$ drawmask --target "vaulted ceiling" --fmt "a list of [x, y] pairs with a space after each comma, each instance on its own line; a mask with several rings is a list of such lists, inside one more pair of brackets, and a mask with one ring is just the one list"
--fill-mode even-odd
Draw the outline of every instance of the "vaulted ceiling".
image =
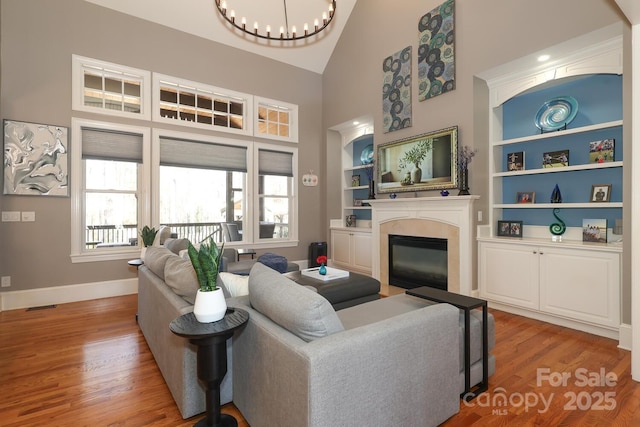
[[[338, 0], [335, 16], [329, 27], [313, 38], [292, 42], [269, 41], [255, 38], [235, 29], [220, 16], [213, 0], [85, 0], [92, 3], [201, 37], [321, 74], [326, 66], [357, 0]], [[246, 14], [248, 26], [257, 21], [263, 29], [269, 23], [276, 32], [284, 22], [284, 2], [280, 0], [226, 0], [229, 10], [234, 9], [238, 18]], [[312, 27], [314, 18], [321, 18], [322, 12], [328, 10], [330, 0], [286, 0], [288, 22], [300, 29], [307, 21]]]

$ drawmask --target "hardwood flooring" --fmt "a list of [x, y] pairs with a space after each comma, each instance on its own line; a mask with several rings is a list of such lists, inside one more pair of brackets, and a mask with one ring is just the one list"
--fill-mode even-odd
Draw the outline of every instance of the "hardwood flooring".
[[[135, 321], [137, 295], [59, 305], [55, 308], [30, 311], [17, 310], [0, 313], [0, 425], [5, 427], [54, 425], [59, 426], [191, 426], [203, 416], [182, 419]], [[461, 412], [444, 423], [444, 427], [463, 426], [640, 426], [640, 385], [630, 379], [630, 353], [617, 348], [615, 341], [493, 310], [496, 320], [497, 346], [493, 352], [497, 359], [496, 374], [491, 378], [489, 391], [467, 405], [461, 402]], [[223, 411], [237, 417], [240, 427], [249, 427], [234, 405], [223, 406]], [[553, 386], [547, 378], [554, 380], [561, 372], [570, 375], [565, 385]], [[537, 369], [548, 369], [548, 375], [537, 385]], [[599, 378], [601, 371], [615, 374], [617, 380]]]

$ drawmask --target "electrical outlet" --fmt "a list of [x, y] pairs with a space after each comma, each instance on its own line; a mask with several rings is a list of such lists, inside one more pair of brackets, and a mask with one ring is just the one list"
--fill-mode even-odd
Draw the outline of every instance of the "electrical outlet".
[[22, 212], [22, 222], [35, 222], [35, 212], [31, 211], [26, 211], [28, 212]]
[[477, 213], [477, 220], [478, 222], [482, 222], [483, 218], [483, 211], [479, 210]]
[[2, 222], [19, 222], [20, 220], [20, 212], [18, 211], [2, 211]]
[[11, 285], [11, 276], [2, 276], [1, 278], [0, 287], [10, 287]]

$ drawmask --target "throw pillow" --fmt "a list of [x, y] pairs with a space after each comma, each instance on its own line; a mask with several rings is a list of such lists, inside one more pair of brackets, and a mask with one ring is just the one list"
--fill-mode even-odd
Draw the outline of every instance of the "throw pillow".
[[176, 256], [174, 256], [166, 261], [164, 274], [166, 283], [176, 294], [184, 299], [191, 304], [195, 304], [195, 298], [199, 285], [195, 271], [190, 260], [185, 260]]
[[179, 255], [180, 252], [188, 247], [189, 240], [185, 238], [169, 238], [164, 242], [164, 246], [172, 252]]
[[251, 306], [274, 322], [307, 342], [345, 330], [332, 305], [322, 296], [296, 283], [274, 270], [260, 263], [256, 263], [252, 268], [249, 277], [249, 298]]
[[158, 246], [151, 246], [147, 248], [145, 256], [144, 265], [148, 267], [151, 271], [159, 277], [164, 280], [164, 273], [166, 261], [170, 258], [176, 256], [171, 251], [164, 247]]
[[248, 286], [249, 276], [243, 275], [239, 275], [231, 273], [225, 272], [220, 272], [218, 276], [218, 283], [223, 289], [225, 297], [233, 297], [244, 296], [249, 294], [249, 288]]

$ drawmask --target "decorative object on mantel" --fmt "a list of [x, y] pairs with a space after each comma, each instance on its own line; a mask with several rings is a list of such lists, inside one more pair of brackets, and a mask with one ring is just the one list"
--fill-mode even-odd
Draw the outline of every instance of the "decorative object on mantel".
[[[236, 20], [236, 10], [232, 9], [228, 12], [227, 0], [215, 0], [215, 4], [222, 17], [230, 24], [237, 29], [254, 37], [275, 41], [289, 41], [305, 39], [312, 37], [324, 30], [331, 22], [335, 14], [336, 8], [336, 0], [331, 0], [329, 3], [328, 11], [322, 13], [322, 19], [314, 18], [311, 14], [308, 18], [313, 19], [313, 26], [311, 29], [307, 21], [299, 32], [295, 25], [289, 26], [289, 22], [287, 10], [287, 2], [284, 0], [284, 21], [277, 32], [278, 25], [273, 26], [274, 32], [270, 25], [266, 25], [263, 32], [259, 27], [258, 21], [254, 20], [253, 26], [247, 28], [247, 19], [242, 10], [242, 2], [232, 0], [228, 0], [230, 4], [240, 4], [240, 24]], [[248, 13], [252, 10], [250, 2], [245, 2], [250, 6], [244, 5]], [[306, 9], [309, 9], [308, 5], [304, 5]]]
[[225, 298], [222, 289], [217, 286], [218, 274], [221, 266], [222, 256], [224, 249], [224, 242], [219, 249], [212, 237], [208, 242], [202, 242], [198, 251], [189, 241], [188, 248], [188, 254], [196, 274], [197, 279], [200, 287], [197, 291], [193, 311], [194, 315], [199, 322], [204, 323], [209, 323], [217, 321], [223, 318], [226, 312], [227, 307]]
[[392, 193], [389, 195], [390, 199], [394, 199], [398, 196], [397, 195], [396, 193]]
[[[389, 193], [426, 191], [457, 188], [456, 158], [449, 156], [437, 156], [432, 153], [457, 153], [457, 126], [377, 145], [378, 169], [378, 193]], [[420, 169], [420, 181], [418, 182], [417, 169]]]
[[449, 195], [450, 194], [449, 191], [445, 190], [441, 190], [440, 192], [441, 196], [445, 197]]
[[553, 215], [558, 222], [550, 224], [549, 229], [552, 235], [552, 241], [557, 242], [562, 242], [562, 236], [566, 230], [566, 225], [564, 221], [558, 216], [560, 209], [554, 207], [553, 211]]
[[423, 101], [455, 89], [455, 75], [454, 34], [454, 0], [448, 0], [442, 4], [421, 17], [418, 26], [419, 33], [418, 54], [419, 101]]
[[562, 197], [558, 184], [556, 184], [552, 192], [550, 200], [551, 203], [562, 203]]
[[69, 196], [67, 155], [68, 151], [68, 128], [66, 127], [17, 121], [4, 120], [4, 195], [13, 195]]
[[325, 265], [327, 261], [327, 257], [325, 255], [321, 255], [317, 257], [316, 262], [320, 264], [320, 266], [318, 270], [318, 273], [321, 275], [325, 275], [327, 274], [327, 270]]
[[382, 90], [383, 106], [383, 129], [385, 133], [411, 127], [412, 123], [411, 94], [412, 47], [408, 46], [383, 60], [383, 86]]
[[462, 146], [458, 151], [458, 169], [460, 180], [459, 188], [460, 190], [458, 195], [470, 195], [469, 191], [468, 180], [468, 166], [477, 152], [477, 149], [473, 150], [467, 146]]

